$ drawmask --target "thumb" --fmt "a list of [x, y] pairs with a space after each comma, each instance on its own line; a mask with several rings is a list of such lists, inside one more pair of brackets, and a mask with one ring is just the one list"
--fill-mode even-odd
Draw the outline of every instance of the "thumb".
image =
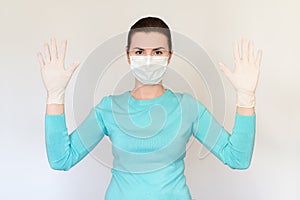
[[231, 71], [230, 71], [226, 65], [220, 62], [219, 61], [220, 68], [227, 77], [228, 79], [232, 81], [233, 75]]
[[79, 65], [80, 63], [80, 61], [75, 61], [77, 62], [72, 63], [70, 67], [69, 68], [68, 70], [67, 68], [67, 73], [70, 75], [74, 74], [73, 73]]

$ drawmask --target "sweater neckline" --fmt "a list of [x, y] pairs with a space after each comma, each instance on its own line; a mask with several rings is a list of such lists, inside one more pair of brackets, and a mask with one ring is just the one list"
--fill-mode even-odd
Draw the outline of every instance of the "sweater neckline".
[[129, 100], [134, 103], [139, 104], [147, 104], [156, 103], [160, 101], [165, 98], [166, 98], [167, 95], [170, 94], [171, 91], [167, 88], [166, 87], [164, 93], [157, 97], [149, 99], [138, 99], [134, 98], [131, 94], [131, 90], [127, 91], [127, 93], [129, 96]]

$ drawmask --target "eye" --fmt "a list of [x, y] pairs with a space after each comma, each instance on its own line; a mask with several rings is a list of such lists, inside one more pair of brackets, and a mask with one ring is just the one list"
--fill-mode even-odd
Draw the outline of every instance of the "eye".
[[162, 51], [155, 51], [155, 55], [161, 55], [162, 53]]
[[139, 50], [134, 53], [138, 55], [139, 55], [143, 52], [140, 50]]

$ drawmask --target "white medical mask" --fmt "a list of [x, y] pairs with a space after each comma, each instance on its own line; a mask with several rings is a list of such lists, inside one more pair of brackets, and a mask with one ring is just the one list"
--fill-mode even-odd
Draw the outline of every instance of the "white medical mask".
[[134, 76], [142, 83], [148, 85], [156, 84], [160, 82], [162, 78], [166, 71], [166, 68], [168, 64], [168, 58], [170, 57], [164, 56], [130, 56], [130, 63], [131, 70]]

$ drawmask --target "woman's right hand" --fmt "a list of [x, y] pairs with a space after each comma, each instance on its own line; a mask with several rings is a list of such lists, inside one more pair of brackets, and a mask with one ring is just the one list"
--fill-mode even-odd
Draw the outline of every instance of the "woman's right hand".
[[64, 61], [66, 53], [67, 41], [63, 40], [61, 44], [61, 51], [59, 55], [57, 51], [56, 41], [53, 36], [51, 39], [51, 52], [48, 43], [44, 43], [45, 54], [46, 60], [43, 59], [41, 52], [37, 53], [41, 68], [41, 73], [44, 85], [47, 91], [47, 104], [64, 104], [65, 90], [70, 79], [76, 68], [79, 66], [80, 62], [78, 61], [75, 62], [67, 69], [64, 68]]

